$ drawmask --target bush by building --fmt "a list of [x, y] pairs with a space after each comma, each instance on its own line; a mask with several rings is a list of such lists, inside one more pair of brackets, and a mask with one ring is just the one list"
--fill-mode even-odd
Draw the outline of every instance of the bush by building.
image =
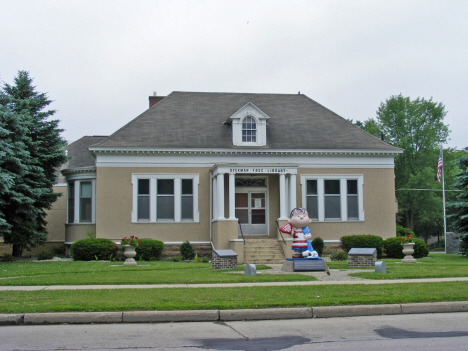
[[330, 258], [333, 261], [343, 261], [348, 259], [348, 255], [345, 251], [341, 250], [339, 250], [331, 255]]
[[318, 255], [321, 257], [324, 249], [324, 242], [322, 238], [318, 237], [317, 237], [313, 239], [311, 243], [315, 251], [317, 251]]
[[182, 243], [180, 247], [180, 253], [182, 256], [184, 260], [191, 260], [194, 258], [195, 254], [192, 244], [191, 245], [189, 241], [186, 241]]
[[[395, 238], [388, 238], [384, 240], [384, 251], [385, 255], [389, 258], [395, 258], [399, 259], [405, 256], [402, 251], [403, 247], [400, 236]], [[417, 238], [413, 238], [413, 242], [415, 243], [414, 248], [414, 253], [412, 256], [415, 258], [422, 258], [428, 256], [429, 250], [423, 240]]]
[[377, 258], [381, 258], [383, 253], [383, 240], [380, 236], [372, 235], [350, 235], [341, 237], [341, 242], [343, 250], [347, 253], [353, 248], [376, 248], [377, 254]]
[[136, 259], [142, 259], [146, 261], [152, 261], [161, 259], [161, 254], [164, 248], [164, 243], [158, 240], [146, 239], [140, 239], [140, 245], [136, 247]]
[[77, 241], [71, 245], [71, 253], [74, 260], [87, 261], [96, 260], [109, 260], [113, 257], [115, 257], [118, 250], [118, 246], [114, 242], [109, 239], [101, 238], [89, 238], [83, 239]]

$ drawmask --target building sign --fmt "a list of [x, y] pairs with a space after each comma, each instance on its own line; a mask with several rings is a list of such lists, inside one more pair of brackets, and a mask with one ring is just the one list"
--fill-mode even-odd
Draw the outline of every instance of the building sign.
[[259, 174], [273, 174], [286, 173], [290, 173], [290, 170], [285, 168], [281, 168], [259, 167], [240, 167], [238, 168], [229, 168], [228, 171], [230, 173], [238, 173]]

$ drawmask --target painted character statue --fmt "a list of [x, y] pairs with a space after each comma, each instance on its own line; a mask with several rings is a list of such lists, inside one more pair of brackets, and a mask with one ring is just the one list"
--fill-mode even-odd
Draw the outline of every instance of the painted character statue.
[[309, 228], [307, 226], [311, 221], [305, 208], [294, 208], [291, 212], [290, 217], [287, 224], [280, 228], [281, 233], [289, 234], [293, 237], [292, 249], [294, 252], [292, 257], [295, 258], [311, 258], [318, 257], [317, 252], [313, 248], [310, 242], [311, 236]]

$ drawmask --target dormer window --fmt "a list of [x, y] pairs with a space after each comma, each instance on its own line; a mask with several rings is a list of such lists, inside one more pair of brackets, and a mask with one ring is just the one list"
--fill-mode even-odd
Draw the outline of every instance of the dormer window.
[[270, 117], [267, 115], [253, 104], [249, 102], [227, 119], [226, 123], [231, 124], [232, 132], [232, 139], [233, 145], [240, 146], [265, 146], [267, 143], [267, 135], [266, 131], [267, 121]]
[[255, 119], [249, 116], [245, 117], [242, 123], [242, 142], [256, 142], [256, 134], [257, 130], [256, 123]]

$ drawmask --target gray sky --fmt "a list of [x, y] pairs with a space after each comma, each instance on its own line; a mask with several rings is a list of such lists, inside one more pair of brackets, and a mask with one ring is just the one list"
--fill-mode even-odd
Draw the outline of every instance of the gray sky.
[[67, 141], [73, 141], [84, 135], [109, 135], [148, 108], [148, 96], [156, 91], [158, 95], [166, 95], [173, 91], [244, 92], [255, 93], [303, 93], [345, 118], [364, 120], [374, 116], [381, 102], [400, 93], [413, 99], [421, 97], [443, 103], [448, 111], [445, 121], [452, 131], [447, 146], [460, 148], [467, 147], [466, 87], [468, 79], [468, 1], [383, 1], [314, 1], [310, 0], [298, 1], [239, 1], [136, 1], [52, 1], [0, 0], [0, 80], [11, 84], [18, 70], [28, 70], [39, 92], [48, 92]]

